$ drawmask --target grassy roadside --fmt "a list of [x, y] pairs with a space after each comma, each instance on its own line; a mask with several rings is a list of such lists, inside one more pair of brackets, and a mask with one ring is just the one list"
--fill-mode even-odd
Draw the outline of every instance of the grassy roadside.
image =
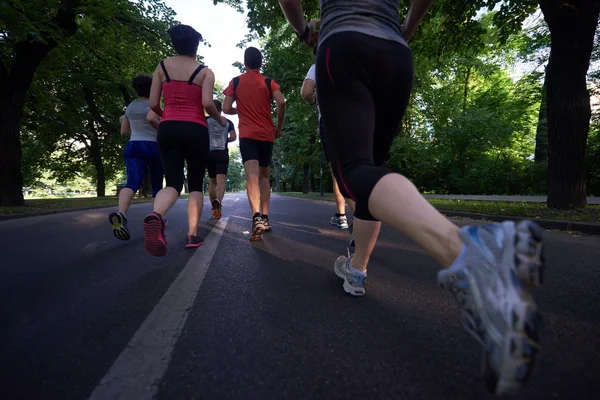
[[[428, 199], [429, 202], [440, 211], [449, 211], [466, 212], [497, 215], [504, 215], [514, 217], [536, 218], [567, 221], [576, 221], [596, 223], [600, 223], [600, 206], [596, 205], [590, 205], [582, 210], [574, 210], [562, 211], [548, 209], [545, 203], [515, 202], [488, 201], [455, 200], [445, 199]], [[334, 197], [332, 193], [326, 193], [323, 198], [317, 193], [304, 194], [295, 192], [293, 193], [281, 193], [281, 195], [292, 197], [312, 198], [329, 201], [334, 201]]]
[[[118, 197], [113, 196], [98, 198], [99, 197], [62, 198], [31, 199], [25, 200], [25, 206], [21, 207], [0, 207], [0, 215], [12, 215], [30, 213], [42, 211], [52, 211], [61, 210], [68, 211], [74, 209], [94, 208], [116, 206], [118, 202]], [[135, 197], [132, 204], [152, 202], [152, 198], [139, 198]], [[188, 196], [184, 194], [180, 198], [185, 198]]]

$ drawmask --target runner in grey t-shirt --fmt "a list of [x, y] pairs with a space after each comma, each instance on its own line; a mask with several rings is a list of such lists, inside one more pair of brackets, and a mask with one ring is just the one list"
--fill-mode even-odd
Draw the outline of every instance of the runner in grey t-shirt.
[[[209, 158], [207, 164], [208, 175], [210, 179], [209, 192], [212, 208], [212, 217], [217, 220], [221, 218], [222, 214], [222, 202], [226, 189], [226, 181], [229, 162], [228, 143], [236, 140], [237, 136], [233, 123], [227, 119], [227, 124], [224, 128], [216, 121], [212, 118], [207, 118], [209, 136], [210, 150]], [[222, 106], [220, 101], [214, 99], [214, 103], [218, 111], [221, 112]]]
[[[542, 284], [543, 258], [542, 230], [534, 221], [511, 222], [466, 226], [459, 228], [428, 203], [409, 179], [382, 166], [398, 133], [409, 101], [413, 83], [412, 55], [407, 44], [434, 0], [413, 0], [403, 25], [398, 14], [399, 0], [320, 0], [321, 23], [320, 31], [316, 31], [317, 21], [306, 22], [301, 0], [279, 0], [282, 10], [301, 40], [312, 48], [318, 44], [316, 68], [319, 104], [325, 126], [325, 138], [334, 172], [344, 196], [354, 200], [354, 220], [355, 252], [337, 258], [333, 267], [335, 274], [343, 280], [342, 289], [353, 296], [364, 296], [369, 261], [383, 222], [407, 235], [437, 260], [441, 267], [437, 277], [438, 284], [456, 299], [461, 310], [463, 327], [484, 347], [486, 388], [499, 396], [513, 394], [530, 378], [539, 345], [540, 314], [533, 295], [533, 288]], [[353, 330], [355, 323], [347, 325], [346, 329]]]
[[[324, 127], [321, 121], [321, 115], [319, 109], [319, 131], [322, 148], [331, 173], [333, 184], [333, 190], [336, 202], [337, 210], [336, 214], [330, 218], [330, 224], [340, 229], [349, 229], [348, 220], [345, 212], [346, 206], [346, 202], [340, 191], [339, 187], [332, 170], [327, 154], [324, 131]], [[317, 109], [319, 108], [317, 102], [318, 98], [317, 94], [316, 75], [316, 66], [314, 63], [308, 71], [301, 88], [301, 96], [307, 103], [317, 105]]]

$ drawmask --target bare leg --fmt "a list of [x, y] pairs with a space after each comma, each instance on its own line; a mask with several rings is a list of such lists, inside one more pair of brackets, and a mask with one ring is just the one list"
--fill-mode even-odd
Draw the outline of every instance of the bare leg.
[[337, 213], [342, 215], [345, 214], [346, 202], [343, 196], [340, 191], [339, 187], [332, 170], [331, 169], [331, 163], [330, 165], [330, 170], [333, 182], [333, 190], [335, 198], [337, 209]]
[[179, 194], [174, 188], [170, 187], [165, 187], [159, 191], [154, 200], [154, 212], [161, 214], [164, 217], [168, 211], [173, 205], [177, 201]]
[[257, 160], [249, 160], [244, 163], [245, 173], [246, 175], [247, 193], [251, 209], [253, 215], [260, 212], [261, 199], [260, 195], [259, 180], [259, 168]]
[[[369, 211], [377, 219], [410, 237], [430, 254], [445, 268], [449, 267], [458, 256], [462, 247], [462, 242], [458, 235], [458, 227], [452, 223], [440, 213], [421, 195], [413, 184], [408, 179], [401, 175], [393, 173], [385, 176], [376, 184], [369, 198]], [[367, 240], [356, 236], [356, 252], [362, 247], [368, 248]]]
[[351, 266], [360, 271], [365, 271], [369, 260], [376, 243], [381, 227], [381, 222], [377, 221], [371, 221], [355, 218], [353, 226], [353, 233], [355, 241], [355, 252], [351, 260]]
[[132, 189], [128, 188], [122, 188], [119, 194], [118, 209], [118, 210], [124, 214], [127, 214], [128, 210], [130, 206], [135, 193]]
[[[220, 201], [222, 202], [226, 189], [226, 179], [227, 175], [223, 174], [219, 174], [216, 178], [215, 186], [216, 198]], [[212, 178], [211, 181], [211, 188], [213, 184]]]
[[219, 198], [218, 196], [217, 189], [217, 178], [210, 178], [209, 188], [208, 189], [210, 202], [212, 203], [212, 201]]
[[260, 203], [262, 215], [268, 215], [269, 208], [270, 202], [270, 192], [269, 171], [269, 167], [259, 167], [260, 197]]
[[189, 194], [188, 204], [187, 208], [188, 216], [188, 236], [196, 236], [198, 227], [202, 212], [203, 200], [203, 193], [198, 191], [194, 191]]

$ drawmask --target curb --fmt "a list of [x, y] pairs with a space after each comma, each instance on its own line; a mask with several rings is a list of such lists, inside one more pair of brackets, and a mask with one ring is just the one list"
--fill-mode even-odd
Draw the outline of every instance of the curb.
[[[475, 220], [484, 220], [496, 222], [501, 222], [507, 220], [511, 220], [515, 221], [528, 219], [537, 223], [542, 228], [548, 230], [556, 230], [572, 232], [579, 232], [588, 235], [600, 235], [600, 224], [576, 221], [566, 221], [537, 218], [531, 218], [502, 215], [465, 212], [437, 209], [441, 213], [448, 217], [465, 218]], [[280, 196], [290, 198], [314, 200], [332, 202], [335, 200], [324, 198], [317, 198], [288, 196], [279, 194]]]
[[600, 224], [575, 221], [567, 221], [520, 217], [503, 215], [499, 215], [475, 213], [453, 211], [438, 209], [439, 212], [449, 217], [453, 217], [466, 218], [476, 220], [485, 220], [497, 222], [508, 220], [521, 220], [528, 219], [537, 223], [542, 228], [548, 230], [557, 230], [575, 232], [580, 232], [589, 235], [600, 235]]

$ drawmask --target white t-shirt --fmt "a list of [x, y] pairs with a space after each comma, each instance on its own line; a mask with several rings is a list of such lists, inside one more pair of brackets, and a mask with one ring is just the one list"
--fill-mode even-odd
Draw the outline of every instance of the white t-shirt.
[[[305, 78], [313, 81], [314, 81], [316, 85], [316, 66], [314, 63], [309, 69]], [[319, 119], [321, 118], [321, 114], [319, 106], [317, 105], [318, 110], [319, 114]]]

